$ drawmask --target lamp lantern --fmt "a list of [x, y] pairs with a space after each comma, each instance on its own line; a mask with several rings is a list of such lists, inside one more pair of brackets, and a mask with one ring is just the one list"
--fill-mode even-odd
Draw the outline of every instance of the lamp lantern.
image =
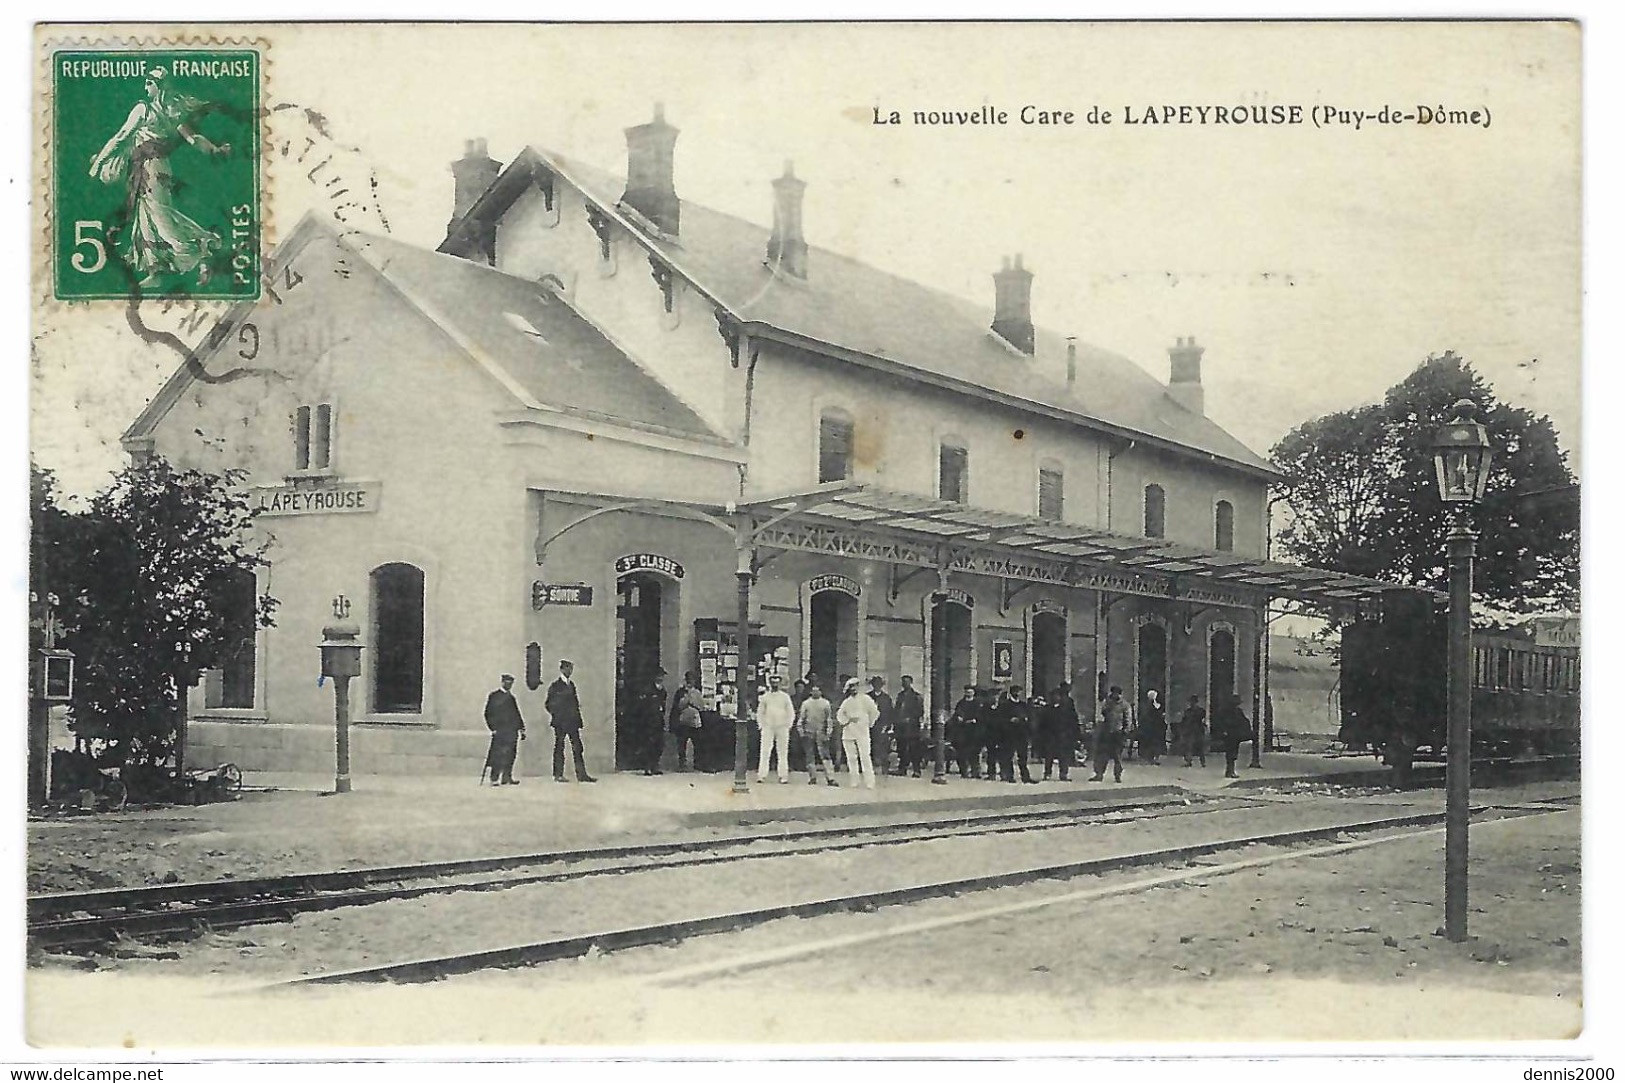
[[1434, 442], [1434, 463], [1441, 502], [1454, 505], [1474, 504], [1482, 500], [1486, 490], [1492, 456], [1485, 426], [1476, 419], [1477, 407], [1470, 400], [1462, 399], [1452, 407], [1452, 419], [1440, 428]]

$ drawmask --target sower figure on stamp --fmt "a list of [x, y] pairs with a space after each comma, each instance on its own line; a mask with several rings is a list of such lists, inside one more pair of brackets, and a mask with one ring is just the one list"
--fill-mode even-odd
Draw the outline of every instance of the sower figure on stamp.
[[492, 735], [485, 765], [492, 786], [518, 784], [512, 773], [519, 741], [525, 738], [525, 729], [521, 713], [511, 689], [515, 679], [511, 674], [503, 674], [500, 681], [501, 687], [489, 694], [484, 709], [484, 719]]
[[120, 245], [125, 262], [141, 277], [139, 286], [156, 286], [164, 276], [198, 271], [200, 283], [206, 283], [209, 275], [208, 257], [222, 245], [222, 238], [194, 221], [174, 205], [178, 188], [168, 158], [183, 140], [209, 156], [230, 154], [230, 143], [217, 146], [190, 126], [204, 111], [205, 103], [171, 89], [166, 68], [154, 67], [145, 81], [146, 100], [135, 103], [124, 123], [89, 163], [89, 174], [105, 184], [128, 183], [127, 223]]
[[582, 717], [578, 694], [572, 680], [573, 662], [562, 659], [559, 666], [560, 675], [549, 687], [545, 704], [555, 734], [553, 756], [553, 777], [556, 782], [568, 781], [564, 773], [564, 750], [567, 737], [571, 744], [577, 780], [583, 782], [597, 782], [588, 772], [584, 760], [583, 745], [581, 739]]

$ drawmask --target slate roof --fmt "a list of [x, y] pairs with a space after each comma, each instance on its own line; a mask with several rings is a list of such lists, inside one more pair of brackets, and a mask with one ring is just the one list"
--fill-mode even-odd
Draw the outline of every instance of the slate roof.
[[[1126, 357], [1081, 341], [1077, 342], [1078, 379], [1072, 389], [1065, 384], [1066, 337], [1049, 329], [1035, 328], [1035, 356], [1020, 355], [990, 331], [991, 309], [810, 244], [806, 280], [786, 280], [764, 264], [769, 229], [686, 199], [682, 201], [680, 238], [666, 238], [631, 217], [622, 216], [650, 248], [668, 257], [673, 266], [742, 321], [754, 322], [961, 385], [969, 385], [1088, 424], [1151, 437], [1152, 441], [1274, 476], [1276, 468], [1210, 419], [1184, 409], [1166, 394], [1165, 386]], [[505, 180], [541, 166], [558, 173], [606, 210], [615, 210], [625, 182], [613, 174], [533, 146], [511, 164], [469, 216], [485, 216], [499, 210], [497, 189], [517, 190]]]
[[433, 319], [480, 351], [539, 405], [575, 414], [662, 432], [719, 441], [723, 438], [691, 409], [562, 300], [545, 287], [462, 258], [430, 251], [384, 236], [352, 233], [346, 240]]

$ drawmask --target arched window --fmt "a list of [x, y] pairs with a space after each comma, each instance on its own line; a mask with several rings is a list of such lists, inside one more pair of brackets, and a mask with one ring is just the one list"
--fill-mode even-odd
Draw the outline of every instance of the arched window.
[[1047, 521], [1058, 522], [1064, 518], [1064, 475], [1060, 464], [1053, 461], [1045, 461], [1040, 467], [1038, 474], [1037, 513], [1039, 518]]
[[417, 714], [422, 712], [424, 664], [424, 573], [412, 564], [392, 563], [375, 568], [370, 577], [373, 624], [372, 712], [378, 714]]
[[939, 480], [938, 495], [940, 499], [960, 503], [968, 503], [968, 449], [952, 441], [944, 441], [939, 447]]
[[1234, 547], [1234, 507], [1229, 501], [1221, 500], [1215, 505], [1214, 528], [1214, 541], [1215, 549], [1221, 551], [1232, 551]]
[[1144, 536], [1152, 538], [1165, 538], [1165, 492], [1161, 486], [1153, 483], [1146, 486], [1144, 490]]
[[820, 415], [819, 436], [818, 483], [849, 480], [852, 476], [852, 456], [854, 437], [854, 424], [850, 416], [839, 410], [827, 410]]
[[204, 675], [205, 703], [208, 708], [247, 709], [255, 706], [256, 666], [256, 645], [258, 592], [255, 574], [248, 569], [233, 569], [223, 578], [216, 600], [223, 618], [227, 640], [218, 669]]

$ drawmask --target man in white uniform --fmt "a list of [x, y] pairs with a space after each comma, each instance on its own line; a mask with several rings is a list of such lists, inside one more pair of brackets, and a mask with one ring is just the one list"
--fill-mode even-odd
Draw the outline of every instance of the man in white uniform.
[[864, 787], [872, 789], [876, 786], [875, 775], [870, 746], [871, 730], [879, 716], [878, 706], [868, 694], [862, 691], [858, 679], [852, 678], [845, 684], [845, 696], [837, 712], [842, 742], [855, 785], [861, 777]]
[[763, 694], [757, 706], [757, 718], [760, 731], [760, 749], [757, 776], [758, 785], [768, 774], [771, 753], [777, 753], [778, 780], [781, 784], [788, 783], [788, 754], [790, 735], [795, 719], [795, 707], [789, 694], [782, 690], [780, 676], [772, 673], [769, 677], [769, 690]]

